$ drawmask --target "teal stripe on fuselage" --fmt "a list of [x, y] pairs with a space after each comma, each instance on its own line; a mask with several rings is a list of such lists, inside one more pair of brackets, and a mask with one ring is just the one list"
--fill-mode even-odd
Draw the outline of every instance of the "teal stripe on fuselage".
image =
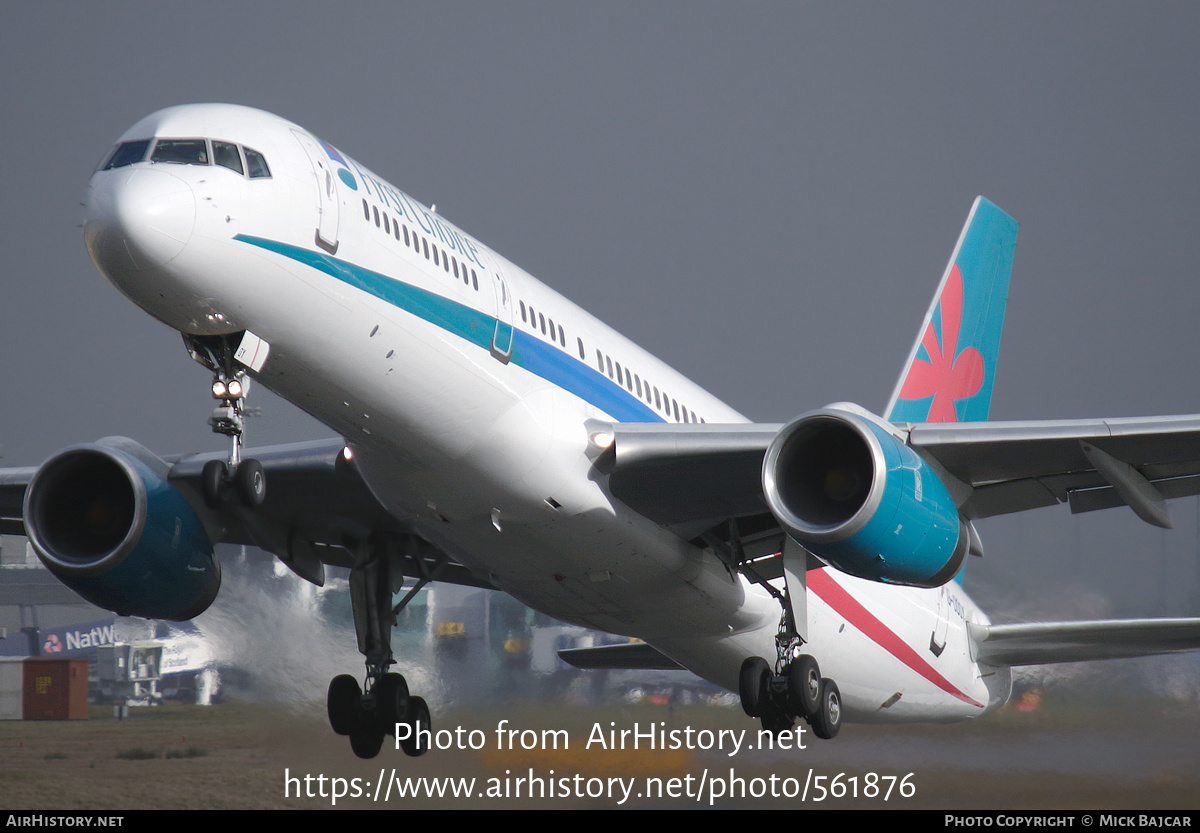
[[[494, 317], [438, 294], [319, 252], [267, 239], [238, 234], [234, 239], [278, 254], [308, 266], [410, 313], [488, 352], [497, 322]], [[663, 418], [633, 394], [589, 366], [530, 333], [514, 328], [513, 352], [510, 362], [591, 404], [622, 422], [663, 422]]]

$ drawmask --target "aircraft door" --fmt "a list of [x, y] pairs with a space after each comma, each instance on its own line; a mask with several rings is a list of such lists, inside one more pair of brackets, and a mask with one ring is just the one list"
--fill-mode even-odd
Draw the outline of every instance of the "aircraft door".
[[317, 184], [317, 198], [318, 220], [315, 239], [317, 245], [331, 254], [336, 253], [338, 245], [339, 208], [336, 182], [337, 177], [327, 156], [310, 135], [293, 128], [293, 132], [308, 156]]
[[496, 326], [491, 345], [491, 353], [498, 360], [506, 364], [511, 360], [513, 345], [513, 299], [505, 281], [498, 270], [493, 269], [495, 294], [496, 298]]

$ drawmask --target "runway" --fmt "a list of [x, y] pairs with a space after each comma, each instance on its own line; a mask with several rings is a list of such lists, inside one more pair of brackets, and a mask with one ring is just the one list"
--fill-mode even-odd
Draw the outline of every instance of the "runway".
[[[1007, 711], [974, 724], [910, 727], [846, 726], [836, 741], [822, 742], [801, 734], [790, 751], [755, 749], [754, 725], [736, 707], [694, 706], [674, 708], [644, 704], [525, 703], [504, 709], [463, 708], [434, 717], [444, 748], [416, 760], [388, 748], [374, 761], [359, 761], [329, 729], [319, 704], [297, 711], [266, 703], [232, 703], [207, 708], [172, 704], [117, 722], [96, 706], [86, 723], [0, 723], [0, 807], [13, 810], [276, 808], [587, 808], [792, 807], [934, 809], [1192, 809], [1200, 782], [1200, 752], [1195, 748], [1200, 712], [1175, 700], [1058, 704], [1051, 698], [1038, 713]], [[640, 749], [604, 749], [588, 741], [597, 726], [643, 732]], [[696, 748], [721, 730], [746, 733], [741, 750]], [[496, 730], [505, 719], [504, 728], [538, 732], [533, 748], [521, 748], [520, 735], [510, 735], [505, 749]], [[645, 734], [653, 727], [660, 737], [693, 738], [679, 749], [650, 748]]]

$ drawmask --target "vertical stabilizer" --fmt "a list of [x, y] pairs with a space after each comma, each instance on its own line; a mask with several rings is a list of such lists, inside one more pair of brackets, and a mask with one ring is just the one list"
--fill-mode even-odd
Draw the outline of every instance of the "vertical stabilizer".
[[885, 411], [884, 418], [894, 422], [930, 422], [985, 421], [988, 417], [1018, 226], [1015, 220], [983, 197], [976, 198], [937, 291]]

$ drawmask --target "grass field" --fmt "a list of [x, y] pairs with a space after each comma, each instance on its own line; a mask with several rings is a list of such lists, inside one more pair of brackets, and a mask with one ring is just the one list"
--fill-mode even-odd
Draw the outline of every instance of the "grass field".
[[[632, 794], [624, 806], [707, 807], [715, 778], [740, 778], [749, 791], [791, 778], [793, 788], [810, 778], [809, 806], [960, 809], [1059, 808], [1126, 809], [1194, 809], [1200, 788], [1200, 754], [1195, 751], [1200, 714], [1175, 704], [1141, 702], [1122, 708], [1111, 703], [1064, 707], [1049, 704], [1036, 714], [1002, 713], [974, 724], [895, 728], [847, 725], [832, 744], [803, 736], [804, 749], [726, 752], [694, 750], [607, 750], [586, 744], [597, 730], [693, 729], [693, 740], [715, 739], [720, 730], [745, 731], [751, 743], [755, 726], [735, 708], [692, 706], [674, 710], [653, 706], [525, 705], [498, 711], [476, 709], [435, 715], [435, 729], [461, 729], [457, 746], [482, 745], [482, 749], [450, 748], [414, 760], [388, 747], [373, 762], [355, 759], [345, 739], [332, 734], [318, 705], [297, 713], [268, 704], [231, 703], [207, 708], [174, 704], [133, 711], [129, 720], [115, 721], [111, 709], [94, 707], [87, 722], [0, 722], [0, 805], [5, 809], [61, 810], [90, 809], [331, 808], [335, 777], [346, 792], [355, 786], [365, 795], [339, 797], [336, 807], [536, 808], [615, 807], [622, 796], [546, 797], [546, 781], [560, 779], [595, 788], [619, 777], [643, 790], [649, 778], [666, 790], [676, 778], [676, 797]], [[382, 776], [385, 782], [413, 778], [474, 778], [476, 796], [490, 785], [502, 797], [371, 799]], [[869, 774], [910, 777], [914, 796], [864, 797]], [[503, 719], [507, 728], [564, 730], [570, 748], [553, 750], [550, 736], [526, 734], [527, 750], [515, 734], [508, 748], [501, 748], [495, 730]], [[723, 807], [798, 806], [799, 798], [723, 797], [713, 803]], [[816, 803], [810, 772], [829, 790], [836, 775], [846, 794]], [[515, 780], [531, 773], [542, 779], [542, 797], [528, 797], [528, 785]], [[704, 778], [710, 787], [699, 802], [686, 794], [689, 777], [693, 788]], [[285, 771], [293, 780], [285, 797]]]

